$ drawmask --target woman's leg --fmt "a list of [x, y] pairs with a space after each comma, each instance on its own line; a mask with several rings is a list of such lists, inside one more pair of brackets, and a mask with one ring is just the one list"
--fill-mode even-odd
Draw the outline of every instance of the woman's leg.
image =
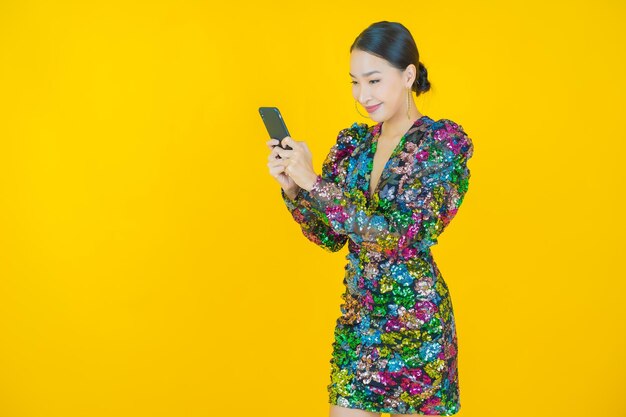
[[356, 409], [352, 409], [330, 404], [330, 417], [380, 417], [381, 415], [380, 413], [376, 413], [370, 412], [364, 410]]

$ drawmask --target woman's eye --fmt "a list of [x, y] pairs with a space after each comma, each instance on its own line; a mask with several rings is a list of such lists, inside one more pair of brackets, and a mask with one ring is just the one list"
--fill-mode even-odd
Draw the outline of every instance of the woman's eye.
[[[370, 83], [376, 83], [380, 81], [381, 80], [370, 80]], [[355, 81], [351, 81], [352, 86], [353, 85], [357, 84], [357, 82]]]

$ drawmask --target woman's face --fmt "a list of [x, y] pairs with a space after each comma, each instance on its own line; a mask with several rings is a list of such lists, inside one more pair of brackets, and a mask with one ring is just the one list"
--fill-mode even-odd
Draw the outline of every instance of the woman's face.
[[415, 79], [415, 65], [410, 65], [403, 71], [393, 67], [384, 59], [355, 48], [351, 53], [350, 64], [350, 75], [352, 79], [352, 95], [368, 112], [371, 119], [377, 122], [389, 120], [396, 114], [406, 114], [407, 96], [407, 90], [412, 84]]

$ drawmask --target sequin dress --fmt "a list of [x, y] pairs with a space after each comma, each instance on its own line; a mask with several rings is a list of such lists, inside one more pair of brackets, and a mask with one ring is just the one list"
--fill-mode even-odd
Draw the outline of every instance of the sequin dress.
[[416, 120], [400, 141], [387, 162], [372, 197], [369, 192], [370, 178], [378, 139], [384, 122], [371, 126], [355, 123], [340, 131], [311, 190], [300, 189], [293, 201], [280, 189], [286, 206], [306, 237], [329, 252], [337, 252], [348, 242], [344, 280], [345, 290], [334, 332], [330, 382], [327, 386], [330, 404], [382, 413], [453, 415], [460, 409], [457, 357], [457, 341], [453, 308], [449, 290], [429, 250], [457, 212], [467, 192], [470, 174], [467, 164], [473, 153], [473, 144], [461, 126], [448, 119], [434, 120], [425, 115]]

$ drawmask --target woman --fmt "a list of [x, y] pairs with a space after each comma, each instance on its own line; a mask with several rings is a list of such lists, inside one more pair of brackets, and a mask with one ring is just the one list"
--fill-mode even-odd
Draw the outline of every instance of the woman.
[[375, 125], [356, 124], [341, 130], [323, 165], [321, 175], [314, 173], [311, 154], [306, 143], [289, 138], [268, 141], [270, 174], [278, 180], [285, 204], [307, 238], [327, 250], [335, 253], [347, 243], [349, 250], [344, 280], [346, 288], [334, 335], [330, 383], [328, 387], [331, 417], [395, 415], [453, 415], [460, 409], [457, 360], [457, 339], [450, 292], [429, 250], [455, 215], [467, 191], [470, 174], [467, 164], [473, 153], [473, 144], [461, 126], [448, 119], [434, 120], [418, 111], [410, 91], [420, 94], [430, 89], [426, 68], [419, 60], [418, 50], [410, 33], [402, 24], [384, 21], [373, 24], [360, 34], [351, 47], [350, 64], [354, 98], [366, 108]]

